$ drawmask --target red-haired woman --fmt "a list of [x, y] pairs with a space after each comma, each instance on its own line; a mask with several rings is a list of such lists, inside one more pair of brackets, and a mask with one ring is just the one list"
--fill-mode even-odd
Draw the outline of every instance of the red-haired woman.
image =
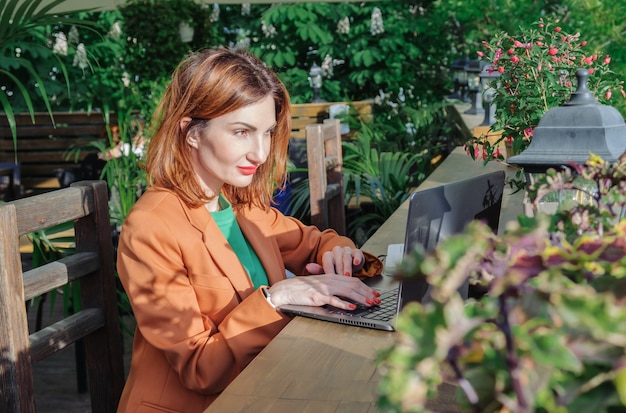
[[[122, 228], [118, 252], [119, 276], [128, 295], [137, 321], [130, 372], [118, 410], [122, 412], [201, 412], [276, 335], [291, 320], [275, 308], [285, 304], [331, 305], [345, 309], [353, 308], [354, 304], [339, 298], [343, 297], [365, 305], [379, 304], [378, 293], [351, 275], [363, 270], [365, 256], [349, 239], [329, 230], [322, 232], [270, 207], [275, 184], [284, 182], [290, 129], [290, 102], [285, 88], [274, 73], [248, 52], [213, 49], [192, 55], [180, 63], [156, 112], [154, 135], [148, 145], [146, 167], [149, 178], [149, 188], [133, 207]], [[296, 274], [315, 274], [286, 278], [285, 268]]]

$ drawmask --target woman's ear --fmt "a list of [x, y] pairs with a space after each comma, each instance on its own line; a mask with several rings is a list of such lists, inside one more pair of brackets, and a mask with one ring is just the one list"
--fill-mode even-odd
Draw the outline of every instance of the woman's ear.
[[179, 125], [179, 127], [182, 132], [188, 131], [187, 130], [188, 126], [192, 119], [189, 117], [184, 117], [180, 120]]
[[182, 132], [186, 132], [186, 140], [188, 144], [192, 147], [197, 148], [197, 142], [194, 136], [193, 136], [189, 133], [188, 126], [192, 119], [189, 117], [185, 117], [180, 120], [179, 126]]

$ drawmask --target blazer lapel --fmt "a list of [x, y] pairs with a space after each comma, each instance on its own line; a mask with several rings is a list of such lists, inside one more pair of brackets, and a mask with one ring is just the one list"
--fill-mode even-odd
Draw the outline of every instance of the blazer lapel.
[[224, 275], [229, 279], [233, 287], [241, 299], [244, 299], [254, 291], [254, 287], [246, 271], [237, 256], [206, 208], [201, 207], [193, 209], [188, 209], [189, 222], [203, 234], [203, 240], [208, 253]]

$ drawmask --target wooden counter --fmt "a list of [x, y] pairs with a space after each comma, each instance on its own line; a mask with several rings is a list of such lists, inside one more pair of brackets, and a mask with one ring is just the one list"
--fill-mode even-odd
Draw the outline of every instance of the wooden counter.
[[[224, 391], [204, 413], [270, 412], [274, 413], [313, 412], [317, 413], [334, 412], [354, 413], [377, 412], [377, 390], [380, 377], [376, 361], [378, 352], [392, 344], [394, 333], [380, 331], [296, 317], [278, 335]], [[509, 174], [515, 174], [514, 170], [499, 162], [492, 162], [485, 166], [480, 162], [473, 161], [458, 147], [446, 159], [418, 189], [423, 189], [495, 170], [504, 170]], [[409, 203], [404, 203], [365, 244], [362, 248], [377, 255], [386, 254], [388, 244], [404, 242], [404, 231]], [[500, 228], [522, 212], [521, 201], [522, 193], [512, 195], [505, 189], [503, 200]], [[432, 404], [439, 411], [456, 412], [453, 387], [445, 384], [440, 390], [441, 398]]]

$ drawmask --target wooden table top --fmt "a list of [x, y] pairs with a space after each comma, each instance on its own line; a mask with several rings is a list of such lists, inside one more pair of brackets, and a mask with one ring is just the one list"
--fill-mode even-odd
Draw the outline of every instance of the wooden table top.
[[[205, 411], [205, 413], [270, 412], [274, 413], [311, 412], [319, 413], [332, 412], [377, 412], [377, 389], [381, 376], [377, 368], [377, 356], [379, 351], [388, 347], [393, 343], [394, 333], [315, 320], [296, 316]], [[484, 167], [481, 162], [474, 162], [458, 147], [446, 159], [418, 189], [423, 189], [495, 170], [505, 170], [509, 174], [515, 174], [514, 170], [502, 163], [491, 162]], [[364, 245], [362, 249], [377, 255], [385, 255], [389, 244], [404, 242], [404, 234], [409, 202], [405, 202], [378, 230]], [[522, 212], [521, 193], [513, 195], [504, 191], [500, 228]], [[432, 404], [438, 411], [459, 412], [454, 402], [454, 387], [444, 384], [440, 390], [440, 398]]]

